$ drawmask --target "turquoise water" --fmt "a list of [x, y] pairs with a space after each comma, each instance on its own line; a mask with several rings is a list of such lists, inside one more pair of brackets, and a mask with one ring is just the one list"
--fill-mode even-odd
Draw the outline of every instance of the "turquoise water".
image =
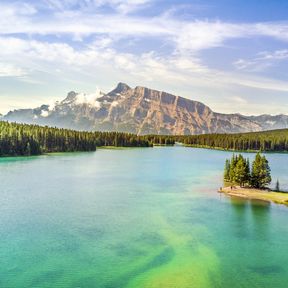
[[[61, 154], [28, 158], [0, 158], [0, 287], [84, 287], [162, 287], [213, 287], [262, 287], [288, 287], [288, 252], [287, 248], [288, 234], [288, 207], [257, 202], [251, 202], [228, 198], [215, 192], [221, 185], [224, 161], [231, 153], [226, 152], [178, 147], [160, 148], [108, 150], [99, 150], [94, 153]], [[268, 154], [274, 179], [279, 178], [280, 184], [288, 183], [287, 163], [288, 154]]]

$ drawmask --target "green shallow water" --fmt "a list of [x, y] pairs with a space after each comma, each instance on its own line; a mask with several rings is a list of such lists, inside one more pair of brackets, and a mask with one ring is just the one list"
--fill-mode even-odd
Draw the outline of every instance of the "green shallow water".
[[[178, 147], [160, 148], [99, 150], [94, 153], [83, 153], [52, 155], [30, 158], [0, 158], [0, 287], [11, 288], [22, 287], [150, 287], [185, 287], [207, 288], [228, 287], [288, 287], [288, 252], [287, 248], [288, 230], [288, 207], [228, 198], [215, 192], [221, 183], [224, 160], [232, 154], [227, 152]], [[288, 154], [268, 154], [274, 176], [278, 176], [280, 183], [288, 183], [287, 163]], [[246, 156], [253, 157], [253, 153]]]

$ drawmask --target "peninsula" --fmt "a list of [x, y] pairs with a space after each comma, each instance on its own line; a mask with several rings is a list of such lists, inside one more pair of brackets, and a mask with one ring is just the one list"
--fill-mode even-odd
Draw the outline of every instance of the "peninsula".
[[273, 191], [267, 187], [272, 181], [270, 173], [270, 169], [268, 161], [264, 155], [263, 156], [259, 153], [257, 153], [251, 167], [248, 158], [246, 160], [241, 154], [237, 155], [233, 155], [231, 159], [227, 159], [225, 163], [224, 174], [224, 181], [225, 187], [218, 190], [218, 192], [226, 194], [230, 196], [234, 196], [248, 199], [259, 200], [281, 204], [288, 205], [288, 193], [282, 192], [280, 189], [279, 181], [277, 179], [275, 190]]
[[232, 186], [232, 190], [230, 185], [229, 187], [228, 187], [220, 188], [218, 192], [223, 193], [229, 196], [235, 197], [239, 197], [251, 200], [258, 200], [270, 202], [273, 202], [277, 204], [281, 204], [288, 205], [288, 193], [282, 192], [274, 192], [267, 189], [265, 190], [253, 188], [236, 186]]

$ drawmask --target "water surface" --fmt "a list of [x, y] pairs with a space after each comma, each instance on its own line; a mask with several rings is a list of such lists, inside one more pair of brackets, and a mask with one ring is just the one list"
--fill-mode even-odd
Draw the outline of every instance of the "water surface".
[[[107, 287], [111, 288], [132, 287], [189, 287], [204, 288], [257, 287], [288, 287], [288, 253], [287, 249], [288, 229], [287, 221], [288, 208], [263, 202], [249, 202], [238, 199], [231, 199], [216, 192], [221, 184], [224, 161], [231, 153], [219, 151], [179, 147], [157, 148], [102, 150], [92, 153], [61, 154], [27, 158], [0, 158], [0, 287], [10, 288], [25, 287]], [[268, 154], [274, 179], [279, 178], [280, 184], [288, 183], [287, 154]], [[246, 156], [253, 157], [253, 153]]]

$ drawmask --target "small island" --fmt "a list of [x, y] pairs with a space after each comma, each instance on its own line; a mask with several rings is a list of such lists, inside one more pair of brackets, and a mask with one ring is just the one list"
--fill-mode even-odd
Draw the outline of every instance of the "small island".
[[218, 193], [224, 193], [232, 197], [239, 197], [251, 200], [258, 200], [277, 203], [280, 204], [288, 205], [288, 193], [281, 191], [279, 183], [277, 179], [275, 190], [272, 190], [266, 187], [271, 183], [270, 167], [267, 159], [259, 153], [257, 153], [250, 169], [249, 159], [245, 159], [241, 154], [237, 155], [233, 155], [231, 159], [226, 160], [224, 171], [224, 179], [225, 187], [219, 189]]

